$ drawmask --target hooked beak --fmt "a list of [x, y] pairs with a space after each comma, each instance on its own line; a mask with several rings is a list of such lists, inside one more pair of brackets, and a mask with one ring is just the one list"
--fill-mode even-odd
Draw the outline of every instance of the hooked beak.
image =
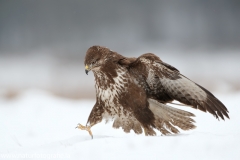
[[88, 65], [86, 65], [85, 68], [85, 72], [88, 76], [89, 69]]

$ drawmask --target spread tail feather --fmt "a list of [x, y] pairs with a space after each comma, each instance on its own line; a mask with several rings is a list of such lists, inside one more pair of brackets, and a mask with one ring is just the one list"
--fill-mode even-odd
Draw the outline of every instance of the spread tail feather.
[[176, 126], [182, 129], [183, 130], [188, 130], [196, 128], [196, 126], [192, 123], [196, 122], [190, 117], [196, 116], [195, 115], [189, 112], [178, 109], [164, 104], [160, 103], [157, 101], [152, 99], [148, 99], [150, 111], [151, 110], [154, 114], [155, 119], [154, 124], [155, 128], [159, 130], [163, 135], [166, 135], [174, 133], [174, 134], [179, 133], [179, 131], [176, 127]]

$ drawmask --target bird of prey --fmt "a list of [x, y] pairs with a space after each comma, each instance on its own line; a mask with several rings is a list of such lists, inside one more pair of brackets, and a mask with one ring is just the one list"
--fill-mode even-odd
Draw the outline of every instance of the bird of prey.
[[194, 117], [195, 115], [189, 112], [172, 107], [166, 104], [176, 100], [183, 104], [202, 111], [208, 112], [218, 119], [220, 118], [224, 120], [225, 117], [229, 118], [228, 111], [222, 102], [206, 89], [181, 74], [178, 69], [164, 62], [157, 56], [151, 53], [144, 54], [137, 58], [127, 58], [105, 47], [99, 46], [92, 46], [87, 50], [85, 60], [84, 62], [86, 75], [90, 71], [94, 72], [96, 93], [96, 102], [92, 109], [85, 126], [78, 123], [77, 128], [88, 131], [91, 136], [93, 137], [91, 130], [92, 127], [103, 120], [113, 120], [113, 128], [122, 128], [127, 133], [132, 130], [137, 134], [141, 134], [144, 130], [145, 136], [152, 136], [156, 135], [155, 129], [159, 130], [164, 135], [180, 133], [179, 132], [178, 128], [185, 130], [195, 129], [194, 120], [190, 117]]

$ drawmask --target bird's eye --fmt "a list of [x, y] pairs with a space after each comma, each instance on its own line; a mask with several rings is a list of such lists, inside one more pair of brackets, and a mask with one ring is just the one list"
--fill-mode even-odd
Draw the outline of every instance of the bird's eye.
[[92, 64], [95, 64], [95, 61], [93, 61]]

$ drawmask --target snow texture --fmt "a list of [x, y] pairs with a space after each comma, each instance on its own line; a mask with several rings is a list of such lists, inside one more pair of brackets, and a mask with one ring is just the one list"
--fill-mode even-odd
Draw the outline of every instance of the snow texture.
[[220, 121], [216, 120], [212, 115], [186, 107], [181, 106], [177, 107], [190, 111], [196, 115], [195, 117], [197, 128], [191, 131], [183, 132], [177, 135], [163, 136], [157, 131], [158, 135], [154, 137], [146, 137], [143, 135], [137, 135], [132, 132], [128, 134], [124, 133], [121, 129], [112, 129], [112, 122], [107, 123], [103, 122], [93, 127], [92, 130], [94, 137], [92, 140], [86, 131], [75, 129], [77, 123], [85, 124], [89, 114], [95, 102], [92, 100], [72, 100], [59, 98], [45, 92], [37, 90], [29, 90], [24, 92], [16, 98], [12, 100], [0, 99], [0, 159], [85, 159], [140, 159], [161, 159], [166, 160], [171, 159], [198, 160], [196, 159], [223, 160], [229, 159], [234, 160], [240, 159], [240, 115], [239, 117], [240, 109], [239, 105], [240, 99], [240, 93], [227, 95], [223, 94], [215, 94], [227, 107], [230, 113], [230, 120]]

